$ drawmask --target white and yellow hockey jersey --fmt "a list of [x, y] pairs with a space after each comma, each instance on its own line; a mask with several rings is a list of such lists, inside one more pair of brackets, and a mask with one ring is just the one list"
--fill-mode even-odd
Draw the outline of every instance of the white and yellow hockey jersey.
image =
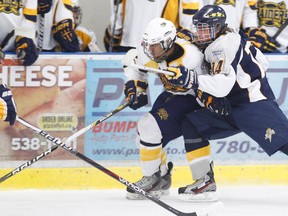
[[38, 3], [37, 0], [28, 0], [20, 1], [11, 0], [9, 1], [0, 1], [0, 44], [3, 51], [15, 51], [14, 42], [15, 44], [15, 36], [18, 35], [30, 38], [35, 40], [36, 31], [35, 33], [36, 28], [37, 8]]
[[[177, 47], [177, 51], [174, 52], [175, 56], [172, 57], [171, 62], [164, 61], [160, 63], [155, 63], [157, 62], [151, 60], [144, 52], [141, 46], [137, 46], [138, 56], [136, 60], [136, 64], [158, 69], [165, 70], [169, 67], [184, 66], [190, 70], [194, 69], [198, 72], [202, 74], [201, 66], [202, 68], [203, 58], [204, 54], [194, 45], [187, 41], [183, 39], [177, 38], [175, 43]], [[166, 91], [176, 94], [186, 95], [187, 94], [194, 94], [194, 90], [188, 90], [184, 88], [171, 85], [166, 76], [162, 74], [158, 74], [159, 77]], [[127, 80], [148, 80], [148, 73], [144, 73], [137, 69], [133, 67], [127, 67], [125, 70], [125, 75], [127, 78]]]
[[81, 49], [79, 50], [86, 52], [101, 52], [101, 50], [98, 45], [97, 40], [97, 38], [94, 32], [91, 30], [81, 26], [77, 26], [75, 29], [75, 32], [78, 38]]
[[198, 7], [192, 10], [197, 11], [201, 8], [206, 5], [217, 5], [221, 7], [225, 10], [227, 18], [226, 22], [230, 28], [234, 28], [237, 32], [240, 28], [240, 27], [245, 28], [243, 29], [252, 27], [254, 28], [258, 26], [256, 5], [257, 1], [258, 0], [192, 0], [190, 1], [195, 3], [193, 7]]
[[57, 45], [57, 43], [53, 37], [52, 32], [52, 28], [53, 24], [57, 23], [65, 19], [69, 19], [74, 20], [73, 17], [72, 8], [72, 4], [70, 0], [53, 0], [53, 4], [50, 11], [43, 16], [39, 15], [38, 14], [37, 21], [37, 26], [38, 38], [37, 36], [38, 43], [38, 47], [41, 47], [41, 49], [46, 50], [53, 50]]
[[[129, 47], [136, 47], [141, 40], [145, 27], [152, 18], [162, 17], [173, 22], [176, 27], [181, 26], [190, 30], [192, 22], [192, 17], [199, 9], [208, 4], [216, 4], [222, 7], [226, 12], [228, 17], [227, 22], [230, 28], [239, 29], [241, 24], [245, 28], [258, 26], [257, 17], [257, 11], [255, 10], [256, 0], [179, 0], [121, 0], [118, 9], [116, 10], [116, 7], [112, 7], [110, 22], [110, 32], [113, 32], [114, 20], [115, 22], [115, 35], [122, 33], [122, 38], [120, 46]], [[115, 15], [115, 11], [118, 11], [116, 17]], [[111, 1], [112, 6], [114, 1]]]
[[[267, 34], [271, 37], [275, 35], [278, 30], [288, 18], [288, 0], [258, 0], [257, 6], [258, 10], [258, 14], [259, 22], [260, 27], [266, 30]], [[288, 27], [286, 27], [276, 39], [279, 44], [282, 46], [277, 50], [283, 53], [284, 53], [288, 52], [287, 48], [288, 46]]]
[[[145, 28], [150, 21], [155, 18], [162, 17], [173, 22], [176, 27], [180, 25], [185, 28], [190, 28], [192, 20], [191, 11], [189, 9], [191, 0], [121, 0], [117, 11], [117, 15], [115, 17], [116, 7], [112, 7], [111, 13], [110, 24], [110, 31], [113, 32], [112, 30], [115, 20], [115, 34], [119, 34], [122, 33], [122, 39], [120, 45], [126, 47], [136, 47], [140, 42], [142, 38]], [[112, 6], [114, 1], [111, 1]]]

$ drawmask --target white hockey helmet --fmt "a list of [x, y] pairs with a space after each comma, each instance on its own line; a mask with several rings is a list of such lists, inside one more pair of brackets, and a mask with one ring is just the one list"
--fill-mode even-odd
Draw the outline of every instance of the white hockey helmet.
[[[149, 58], [159, 63], [167, 59], [168, 56], [167, 53], [172, 47], [175, 41], [176, 37], [176, 28], [174, 24], [170, 21], [163, 18], [155, 18], [149, 22], [145, 30], [142, 40], [142, 44], [144, 52]], [[155, 57], [151, 51], [150, 47], [156, 44], [160, 44], [162, 49], [163, 49], [163, 54], [160, 56]]]
[[81, 24], [82, 20], [82, 10], [79, 3], [79, 0], [71, 0], [72, 4], [72, 9], [74, 18], [74, 22], [76, 26], [79, 26]]

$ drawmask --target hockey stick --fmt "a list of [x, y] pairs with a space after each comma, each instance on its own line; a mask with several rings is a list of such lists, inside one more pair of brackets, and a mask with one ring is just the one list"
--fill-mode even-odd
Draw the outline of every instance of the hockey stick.
[[114, 115], [128, 106], [129, 106], [130, 102], [127, 101], [125, 102], [114, 110], [101, 118], [87, 126], [78, 131], [69, 137], [67, 138], [65, 142], [69, 142], [83, 134], [90, 129], [102, 122], [108, 118]]
[[112, 33], [111, 38], [109, 42], [109, 47], [108, 51], [111, 52], [112, 52], [114, 43], [114, 38], [116, 26], [117, 17], [119, 8], [120, 0], [116, 0], [115, 10], [114, 11], [115, 15], [114, 16], [114, 20], [111, 35]]
[[44, 30], [45, 29], [44, 25], [45, 27], [45, 14], [40, 14], [39, 29], [38, 42], [38, 46], [39, 52], [41, 52], [43, 47]]
[[171, 76], [175, 76], [175, 73], [174, 73], [170, 71], [162, 70], [158, 69], [145, 66], [136, 64], [132, 64], [128, 66], [134, 67], [140, 70], [149, 71], [151, 72], [163, 74]]
[[[46, 139], [50, 140], [51, 141], [56, 145], [49, 149], [32, 159], [23, 164], [7, 174], [0, 178], [0, 183], [1, 183], [9, 178], [13, 176], [19, 172], [30, 166], [42, 158], [46, 156], [55, 150], [59, 147], [57, 144], [62, 142], [59, 139], [46, 137]], [[114, 110], [108, 113], [104, 116], [99, 119], [88, 126], [87, 126], [85, 130], [83, 130], [84, 128], [66, 139], [66, 141], [63, 140], [64, 144], [68, 142], [68, 140], [72, 140], [86, 132], [88, 130], [104, 121], [117, 113], [122, 110], [129, 105], [129, 102], [125, 102], [125, 103], [119, 106]], [[20, 119], [22, 118], [18, 117], [16, 118]], [[42, 134], [41, 134], [42, 136], [44, 135]]]
[[286, 20], [277, 31], [274, 35], [273, 37], [272, 35], [272, 40], [273, 38], [276, 42], [276, 39], [287, 26], [288, 24], [288, 19], [286, 19]]
[[195, 212], [188, 213], [182, 212], [176, 209], [156, 198], [152, 196], [134, 184], [121, 177], [99, 164], [82, 154], [78, 152], [71, 147], [66, 146], [65, 143], [63, 143], [46, 132], [36, 127], [35, 127], [24, 120], [18, 116], [17, 121], [49, 140], [50, 140], [58, 146], [62, 147], [64, 149], [74, 155], [88, 163], [102, 172], [108, 175], [124, 185], [128, 187], [134, 191], [140, 194], [159, 205], [169, 211], [176, 215], [183, 216], [208, 216], [210, 210], [210, 212], [214, 211], [223, 205], [221, 202], [216, 202], [218, 203], [213, 204], [206, 209], [204, 211], [204, 208], [200, 214], [199, 214]]

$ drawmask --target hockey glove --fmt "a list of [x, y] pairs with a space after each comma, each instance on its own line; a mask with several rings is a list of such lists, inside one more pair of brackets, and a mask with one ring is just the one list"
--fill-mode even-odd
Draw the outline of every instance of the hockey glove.
[[16, 108], [12, 95], [11, 91], [7, 87], [5, 84], [1, 84], [0, 87], [0, 119], [6, 121], [10, 123], [10, 125], [13, 125], [16, 119], [17, 114], [16, 112]]
[[126, 83], [125, 84], [124, 88], [124, 92], [127, 101], [130, 101], [130, 103], [129, 107], [133, 109], [133, 110], [137, 110], [139, 108], [148, 104], [148, 97], [146, 93], [147, 87], [148, 89], [148, 85], [145, 81], [135, 80], [131, 80]]
[[22, 60], [24, 66], [29, 66], [33, 64], [37, 59], [39, 55], [39, 54], [38, 50], [33, 41], [31, 38], [21, 37], [23, 36], [17, 36], [15, 41], [16, 53], [18, 58]]
[[177, 36], [180, 38], [182, 38], [192, 43], [193, 39], [192, 34], [189, 30], [184, 28], [180, 26], [177, 28]]
[[204, 106], [212, 112], [222, 115], [228, 116], [231, 112], [231, 107], [230, 103], [228, 99], [224, 97], [222, 98], [218, 98], [211, 95], [200, 90], [198, 90], [197, 93], [197, 97], [196, 99], [198, 103], [202, 106]]
[[112, 52], [119, 52], [120, 43], [122, 38], [122, 33], [118, 34], [116, 34], [112, 35], [112, 34], [110, 30], [110, 26], [108, 26], [105, 31], [104, 40], [104, 44], [106, 51], [109, 51], [110, 46], [110, 42], [113, 36], [113, 42], [111, 45], [112, 45]]
[[176, 86], [180, 86], [187, 89], [192, 89], [196, 90], [197, 89], [199, 85], [198, 82], [197, 73], [193, 70], [189, 70], [189, 69], [182, 66], [177, 66], [179, 67], [168, 67], [167, 70], [174, 73], [176, 75], [172, 76], [166, 75], [167, 78], [171, 84]]
[[53, 0], [38, 0], [38, 14], [45, 14], [49, 12], [52, 6]]
[[58, 43], [61, 47], [63, 51], [70, 52], [75, 52], [80, 51], [80, 47], [78, 39], [73, 27], [73, 23], [71, 19], [65, 19], [53, 25], [52, 30], [53, 36], [54, 38]]
[[246, 33], [249, 38], [249, 41], [251, 41], [255, 47], [256, 47], [263, 52], [272, 52], [276, 50], [280, 45], [277, 41], [268, 36], [265, 29], [257, 28], [249, 30]]

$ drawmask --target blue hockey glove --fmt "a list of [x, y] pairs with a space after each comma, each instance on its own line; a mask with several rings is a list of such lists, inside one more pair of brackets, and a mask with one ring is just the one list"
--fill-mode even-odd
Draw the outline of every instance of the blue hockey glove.
[[131, 102], [129, 106], [131, 108], [134, 110], [136, 110], [139, 108], [148, 104], [148, 97], [146, 93], [147, 87], [148, 89], [148, 85], [145, 81], [135, 80], [131, 80], [126, 83], [125, 84], [124, 89], [124, 93], [126, 97], [126, 100]]
[[190, 30], [184, 28], [180, 26], [177, 28], [177, 37], [184, 39], [192, 43], [193, 39], [193, 37], [191, 31], [188, 31]]
[[80, 47], [78, 39], [73, 27], [73, 23], [71, 19], [65, 19], [53, 25], [52, 30], [53, 36], [54, 38], [58, 43], [61, 47], [63, 51], [70, 52], [75, 52], [80, 51]]
[[38, 14], [45, 14], [49, 12], [52, 6], [53, 0], [38, 0]]
[[263, 52], [272, 52], [276, 50], [280, 45], [277, 41], [273, 39], [268, 35], [267, 34], [265, 29], [257, 28], [249, 30], [246, 33], [249, 38], [249, 41], [251, 41], [255, 47], [256, 47], [262, 51]]
[[218, 114], [227, 116], [228, 115], [231, 113], [231, 107], [230, 103], [228, 99], [224, 97], [222, 98], [218, 98], [211, 95], [200, 90], [198, 90], [197, 93], [197, 97], [196, 99], [198, 103], [202, 106], [204, 106], [212, 112], [214, 112]]
[[13, 125], [16, 119], [17, 114], [16, 111], [16, 107], [10, 89], [8, 89], [6, 85], [2, 84], [0, 86], [0, 119], [6, 121], [10, 123], [10, 125]]
[[33, 41], [31, 38], [21, 37], [23, 36], [17, 36], [15, 41], [16, 53], [18, 58], [22, 60], [24, 66], [29, 66], [33, 64], [37, 59], [39, 55], [39, 54], [38, 50]]
[[189, 70], [186, 68], [182, 66], [177, 66], [179, 67], [168, 67], [167, 70], [174, 73], [176, 75], [172, 76], [166, 75], [167, 78], [171, 84], [176, 86], [180, 86], [187, 89], [192, 89], [196, 90], [197, 89], [199, 85], [198, 82], [197, 73], [193, 70]]
[[109, 51], [110, 42], [113, 36], [112, 53], [113, 52], [119, 52], [120, 44], [122, 37], [122, 33], [118, 34], [116, 34], [112, 35], [111, 31], [110, 30], [110, 26], [108, 26], [105, 31], [104, 40], [103, 39], [104, 43], [104, 44], [106, 51]]

